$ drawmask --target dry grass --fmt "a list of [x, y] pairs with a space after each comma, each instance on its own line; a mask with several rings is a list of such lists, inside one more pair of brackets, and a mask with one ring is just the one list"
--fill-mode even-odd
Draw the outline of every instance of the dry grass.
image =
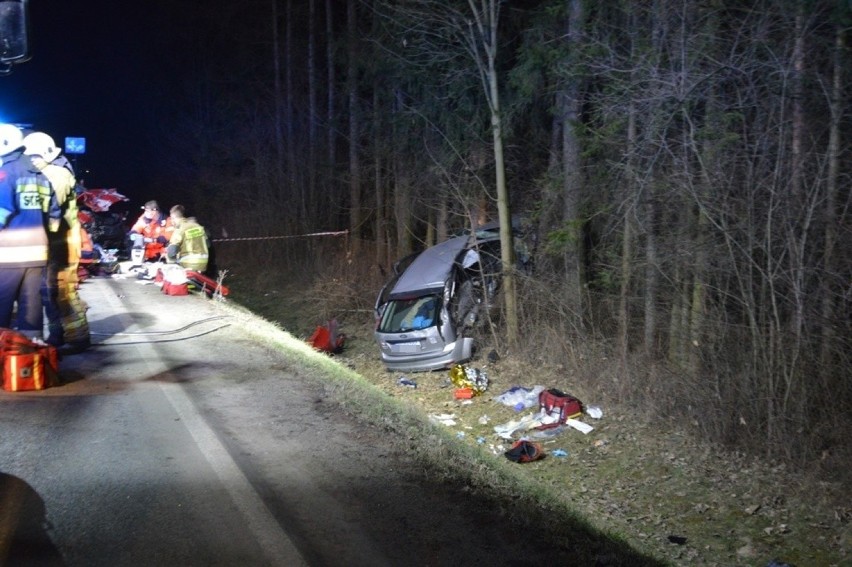
[[[301, 265], [298, 282], [285, 276], [231, 279], [232, 298], [303, 339], [322, 321], [335, 316], [348, 336], [346, 352], [330, 361], [354, 370], [359, 378], [340, 381], [330, 392], [351, 411], [384, 426], [445, 475], [467, 474], [470, 483], [510, 495], [524, 494], [539, 502], [539, 509], [553, 510], [553, 497], [563, 512], [578, 514], [603, 531], [620, 534], [635, 548], [678, 565], [765, 565], [774, 557], [796, 565], [848, 565], [852, 532], [847, 486], [793, 470], [788, 464], [767, 462], [699, 439], [703, 419], [714, 419], [670, 391], [701, 393], [694, 383], [664, 368], [648, 365], [639, 355], [624, 362], [612, 355], [612, 346], [598, 339], [583, 339], [579, 329], [566, 328], [555, 316], [546, 317], [547, 301], [538, 313], [526, 313], [541, 322], [528, 330], [525, 349], [509, 353], [497, 341], [480, 352], [495, 348], [502, 354], [497, 364], [487, 365], [480, 359], [469, 363], [489, 373], [489, 391], [467, 403], [456, 400], [446, 371], [411, 375], [418, 383], [416, 390], [398, 385], [399, 374], [382, 369], [372, 337], [372, 301], [381, 283], [375, 271], [345, 260], [334, 266]], [[586, 404], [603, 406], [603, 420], [585, 420], [596, 428], [589, 436], [570, 429], [543, 444], [549, 457], [526, 465], [513, 465], [501, 457], [508, 444], [496, 436], [492, 427], [518, 417], [512, 410], [493, 401], [494, 396], [515, 385], [531, 386], [539, 383], [573, 393]], [[429, 414], [455, 414], [457, 425], [449, 427], [428, 424]], [[669, 536], [686, 537], [685, 545], [671, 544]], [[556, 448], [568, 454], [564, 457], [552, 456]]]

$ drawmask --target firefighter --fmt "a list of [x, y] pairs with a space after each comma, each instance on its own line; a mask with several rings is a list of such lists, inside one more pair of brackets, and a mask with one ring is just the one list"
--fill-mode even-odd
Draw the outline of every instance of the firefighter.
[[187, 269], [202, 273], [207, 270], [209, 255], [209, 243], [205, 228], [198, 224], [195, 218], [185, 216], [185, 208], [181, 205], [176, 205], [170, 209], [170, 215], [174, 228], [167, 250], [168, 262], [174, 262]]
[[45, 224], [54, 231], [58, 228], [61, 212], [55, 196], [46, 177], [34, 167], [29, 157], [23, 154], [24, 147], [22, 131], [13, 125], [3, 123], [0, 127], [0, 157], [2, 161], [0, 168], [0, 327], [10, 328], [12, 324], [12, 315], [17, 302], [17, 316], [15, 325], [18, 331], [34, 339], [42, 340], [43, 330], [43, 311], [40, 291], [44, 272], [48, 257], [48, 239]]
[[134, 249], [144, 249], [143, 261], [158, 261], [165, 258], [165, 249], [169, 242], [173, 228], [171, 220], [162, 216], [157, 200], [150, 200], [143, 207], [143, 212], [131, 228], [129, 235]]
[[60, 227], [57, 232], [48, 234], [49, 252], [42, 292], [48, 330], [47, 342], [54, 346], [68, 345], [67, 352], [83, 350], [90, 345], [89, 329], [86, 317], [86, 308], [78, 293], [78, 271], [82, 250], [82, 241], [78, 214], [75, 176], [71, 165], [48, 134], [41, 132], [34, 132], [24, 137], [25, 154], [30, 156], [34, 166], [45, 175], [50, 183], [62, 212]]

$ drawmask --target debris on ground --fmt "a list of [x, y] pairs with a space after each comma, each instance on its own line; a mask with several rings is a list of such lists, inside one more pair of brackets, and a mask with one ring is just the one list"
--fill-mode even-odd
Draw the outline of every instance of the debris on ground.
[[544, 452], [540, 444], [522, 439], [515, 442], [504, 454], [506, 458], [514, 462], [521, 463], [525, 463], [534, 461], [544, 457]]
[[454, 414], [430, 414], [428, 417], [432, 423], [448, 426], [456, 425], [455, 416]]
[[450, 372], [450, 379], [459, 391], [469, 389], [471, 394], [470, 397], [482, 394], [488, 387], [489, 381], [486, 371], [457, 364], [451, 367]]
[[521, 386], [515, 386], [499, 395], [494, 398], [494, 401], [513, 408], [517, 412], [536, 406], [539, 402], [539, 395], [546, 388], [541, 385], [537, 385], [532, 388], [528, 388]]

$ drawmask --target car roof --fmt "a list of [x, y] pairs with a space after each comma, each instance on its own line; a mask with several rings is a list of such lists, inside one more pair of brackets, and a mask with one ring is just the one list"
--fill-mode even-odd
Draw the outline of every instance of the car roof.
[[389, 299], [424, 295], [441, 291], [454, 266], [459, 254], [467, 248], [470, 241], [469, 236], [459, 236], [445, 241], [423, 251], [417, 257], [402, 274], [391, 292]]

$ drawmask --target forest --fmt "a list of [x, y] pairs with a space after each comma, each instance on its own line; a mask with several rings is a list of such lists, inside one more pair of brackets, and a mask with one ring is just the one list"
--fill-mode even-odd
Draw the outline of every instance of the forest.
[[[168, 52], [161, 65], [181, 69], [178, 84], [152, 98], [148, 111], [167, 127], [162, 139], [162, 178], [153, 192], [185, 200], [214, 231], [247, 237], [347, 231], [344, 247], [306, 248], [304, 257], [281, 262], [273, 246], [242, 247], [240, 253], [270, 270], [304, 274], [341, 265], [364, 266], [357, 278], [379, 285], [394, 261], [475, 223], [520, 218], [530, 273], [504, 268], [503, 304], [491, 335], [497, 347], [538, 365], [562, 364], [595, 390], [693, 430], [706, 439], [767, 457], [847, 475], [850, 469], [852, 258], [849, 209], [852, 166], [849, 35], [852, 7], [844, 0], [653, 0], [649, 2], [561, 0], [213, 0], [203, 7], [184, 0], [171, 3], [155, 47]], [[514, 266], [511, 231], [502, 235], [504, 266]], [[168, 97], [176, 112], [159, 111], [158, 97]], [[373, 285], [362, 299], [369, 306], [378, 288]]]

